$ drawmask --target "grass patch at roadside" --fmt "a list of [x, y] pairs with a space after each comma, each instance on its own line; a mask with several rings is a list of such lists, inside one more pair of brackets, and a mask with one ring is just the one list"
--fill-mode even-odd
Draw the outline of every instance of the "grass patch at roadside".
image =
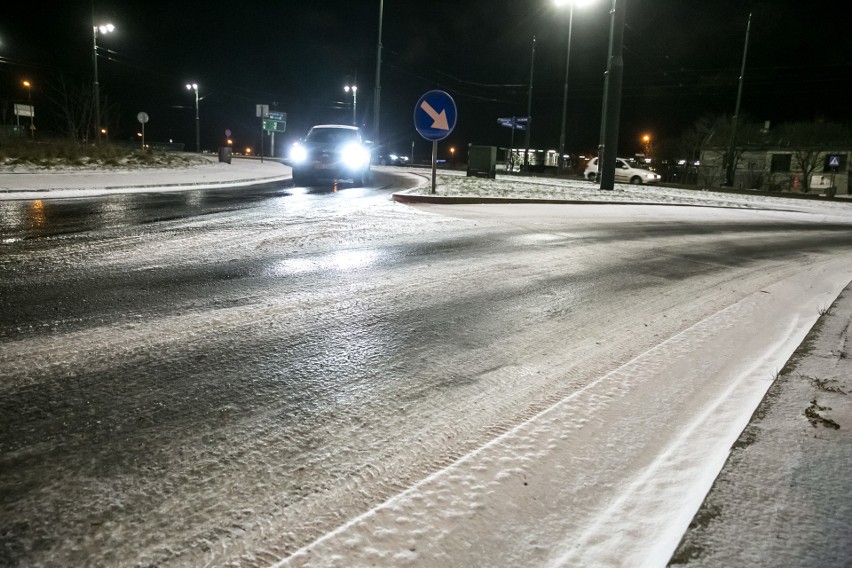
[[192, 154], [143, 149], [135, 145], [127, 144], [106, 143], [99, 145], [81, 145], [69, 140], [33, 140], [17, 138], [1, 138], [0, 143], [0, 170], [34, 169], [102, 168], [162, 168], [181, 167], [207, 162], [203, 158]]

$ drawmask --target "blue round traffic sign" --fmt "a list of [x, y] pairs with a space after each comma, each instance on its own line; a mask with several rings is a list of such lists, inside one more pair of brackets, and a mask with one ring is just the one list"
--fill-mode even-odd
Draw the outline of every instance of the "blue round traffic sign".
[[454, 101], [448, 93], [438, 90], [434, 90], [426, 93], [420, 98], [414, 110], [414, 124], [417, 131], [424, 138], [431, 141], [436, 141], [444, 139], [451, 133], [455, 126], [457, 118], [457, 109]]

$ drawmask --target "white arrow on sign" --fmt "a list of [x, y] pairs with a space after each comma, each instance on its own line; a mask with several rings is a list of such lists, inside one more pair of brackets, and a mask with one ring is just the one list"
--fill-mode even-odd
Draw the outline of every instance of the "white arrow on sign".
[[449, 125], [445, 110], [443, 110], [439, 113], [430, 105], [426, 101], [422, 101], [421, 107], [433, 120], [432, 128], [442, 130], [449, 130]]

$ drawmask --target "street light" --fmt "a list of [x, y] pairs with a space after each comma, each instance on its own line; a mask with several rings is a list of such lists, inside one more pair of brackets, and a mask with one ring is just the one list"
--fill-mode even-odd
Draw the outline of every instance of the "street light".
[[196, 137], [196, 152], [200, 153], [200, 131], [199, 108], [199, 95], [198, 84], [193, 83], [191, 84], [186, 84], [187, 90], [193, 90], [195, 95], [195, 115]]
[[573, 15], [575, 5], [583, 6], [591, 3], [595, 0], [554, 0], [554, 4], [559, 8], [567, 4], [569, 7], [569, 17], [568, 38], [563, 96], [562, 119], [559, 146], [559, 154], [558, 169], [561, 173], [564, 167], [565, 136], [566, 126], [568, 85], [573, 23]]
[[651, 138], [649, 134], [642, 135], [643, 151], [644, 152], [646, 159], [650, 154]]
[[354, 85], [347, 85], [343, 87], [345, 92], [352, 92], [353, 100], [353, 125], [357, 127], [357, 91], [358, 87]]
[[93, 26], [93, 56], [94, 78], [95, 117], [95, 128], [98, 144], [100, 144], [101, 138], [101, 129], [99, 89], [97, 58], [97, 41], [99, 33], [104, 34], [113, 32], [115, 28], [114, 24], [108, 23], [106, 24]]
[[22, 85], [27, 89], [28, 95], [28, 104], [30, 107], [30, 126], [31, 138], [34, 138], [34, 131], [35, 129], [33, 121], [34, 121], [34, 110], [32, 106], [31, 91], [31, 82], [28, 80], [23, 80]]

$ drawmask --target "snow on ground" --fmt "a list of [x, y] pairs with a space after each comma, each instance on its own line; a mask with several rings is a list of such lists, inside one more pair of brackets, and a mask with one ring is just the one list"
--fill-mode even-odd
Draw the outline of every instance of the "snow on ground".
[[[545, 177], [526, 177], [499, 175], [496, 180], [464, 176], [464, 172], [438, 172], [435, 195], [447, 197], [498, 197], [516, 199], [541, 199], [607, 203], [611, 202], [686, 205], [741, 208], [769, 208], [783, 210], [803, 210], [807, 209], [852, 211], [852, 202], [816, 202], [804, 200], [796, 200], [769, 194], [736, 194], [704, 190], [641, 185], [616, 184], [613, 191], [600, 190], [597, 184], [580, 178], [561, 179]], [[420, 187], [403, 193], [410, 195], [429, 195], [430, 185], [425, 183]], [[424, 170], [409, 170], [425, 177]]]
[[[691, 566], [778, 565], [848, 565], [850, 536], [849, 472], [852, 461], [849, 433], [852, 422], [847, 341], [852, 300], [841, 301], [809, 344], [814, 355], [803, 352], [773, 385], [772, 380], [820, 314], [849, 282], [849, 256], [842, 255], [782, 280], [713, 315], [585, 387], [470, 454], [282, 560], [278, 565], [433, 565], [493, 559], [503, 543], [507, 553], [520, 549], [554, 566], [664, 566], [738, 439], [737, 446], [674, 560]], [[488, 180], [441, 172], [437, 195], [523, 198], [597, 202], [650, 203], [802, 212], [813, 222], [851, 218], [852, 202], [792, 200], [770, 195], [742, 195], [658, 187], [617, 185], [615, 191], [605, 193], [586, 180], [508, 177]], [[282, 165], [235, 160], [231, 166], [211, 163], [210, 168], [154, 172], [0, 173], [0, 199], [71, 197], [119, 192], [183, 189], [266, 178], [278, 180]], [[599, 447], [585, 444], [576, 431], [596, 428], [609, 437], [614, 470], [638, 437], [660, 435], [659, 445], [644, 465], [630, 464], [635, 473], [617, 499], [603, 504], [592, 500], [597, 488], [619, 478], [583, 477], [576, 461], [600, 462]], [[607, 431], [625, 404], [644, 409], [649, 432]], [[691, 417], [683, 431], [664, 435], [653, 431], [660, 412], [679, 412]], [[755, 407], [771, 385], [772, 389], [752, 425], [742, 409]], [[423, 170], [401, 170], [425, 180], [412, 194], [428, 194]], [[641, 527], [621, 521], [646, 518]], [[585, 522], [578, 535], [574, 514]], [[671, 385], [665, 393], [656, 389], [659, 384]], [[551, 543], [562, 542], [555, 554]]]
[[[481, 565], [482, 560], [500, 558], [499, 565], [594, 566], [665, 566], [728, 455], [728, 450], [750, 419], [744, 408], [756, 408], [776, 374], [819, 316], [817, 305], [828, 305], [849, 280], [843, 262], [829, 261], [770, 286], [717, 313], [633, 359], [451, 465], [282, 560], [277, 566], [398, 566]], [[680, 432], [665, 431], [673, 416], [687, 417]], [[627, 410], [636, 417], [627, 426], [619, 420]], [[601, 503], [593, 495], [610, 494], [614, 500]], [[749, 533], [734, 517], [735, 531]], [[601, 438], [606, 439], [607, 455], [600, 454]], [[772, 476], [762, 478], [759, 483], [772, 487]], [[780, 306], [791, 316], [778, 319]]]
[[284, 181], [290, 179], [290, 168], [276, 161], [234, 158], [230, 164], [217, 162], [217, 158], [208, 158], [205, 162], [194, 166], [175, 168], [165, 168], [109, 169], [63, 168], [50, 170], [31, 168], [0, 169], [0, 200], [93, 197], [117, 193], [179, 191], [242, 186], [264, 182]]
[[833, 567], [849, 566], [852, 561], [852, 497], [849, 492], [852, 463], [852, 361], [849, 357], [849, 337], [852, 318], [852, 287], [847, 287], [836, 302], [824, 315], [777, 379], [732, 450], [730, 457], [677, 551], [671, 565], [693, 568], [727, 566], [774, 567], [782, 564], [788, 568]]

